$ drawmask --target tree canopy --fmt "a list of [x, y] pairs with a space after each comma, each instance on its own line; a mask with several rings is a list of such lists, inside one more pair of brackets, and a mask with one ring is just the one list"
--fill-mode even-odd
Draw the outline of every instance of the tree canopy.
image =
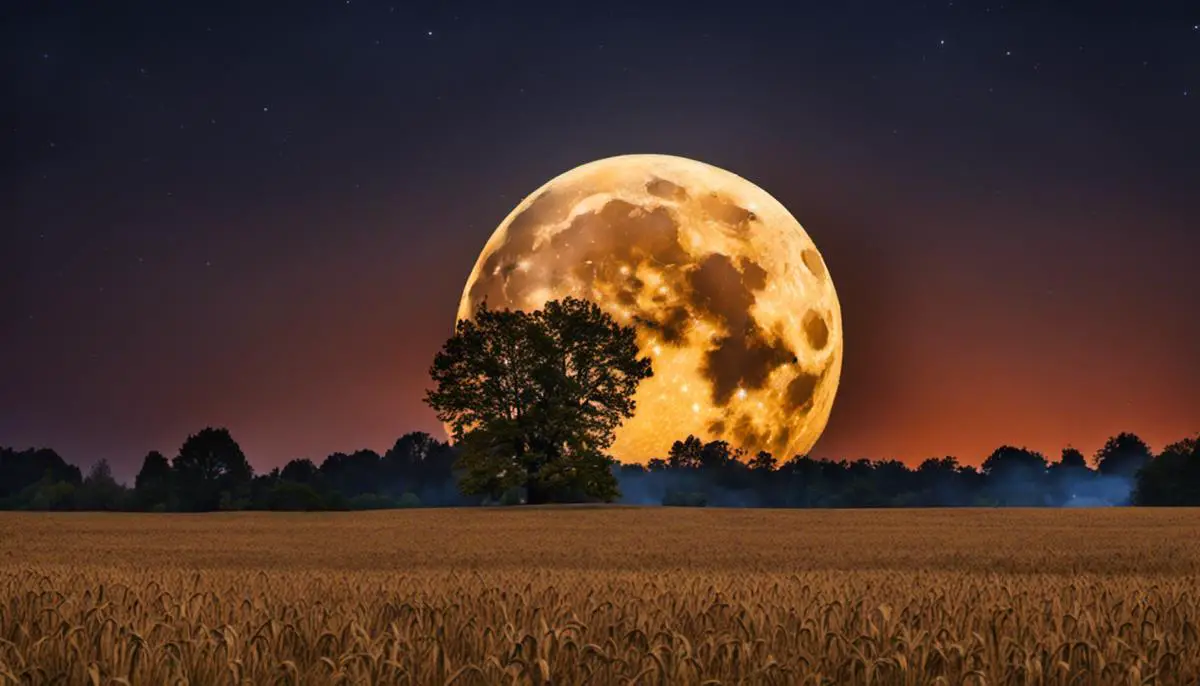
[[449, 428], [461, 451], [460, 464], [465, 472], [459, 486], [468, 494], [483, 494], [498, 498], [509, 489], [522, 488], [529, 503], [593, 500], [611, 501], [619, 495], [608, 451], [620, 422], [634, 415], [634, 395], [640, 381], [653, 375], [649, 359], [638, 357], [635, 327], [620, 325], [594, 303], [569, 297], [532, 312], [481, 308], [472, 319], [459, 321], [454, 334], [436, 355], [429, 373], [435, 387], [427, 392], [425, 400]]
[[1152, 459], [1152, 452], [1146, 443], [1135, 434], [1123, 432], [1107, 440], [1104, 446], [1099, 449], [1095, 455], [1095, 462], [1097, 470], [1102, 474], [1130, 478], [1134, 477], [1140, 469]]
[[175, 481], [186, 498], [182, 505], [185, 510], [234, 509], [238, 501], [248, 497], [249, 486], [253, 477], [253, 470], [241, 449], [227, 429], [208, 427], [188, 437], [172, 462]]

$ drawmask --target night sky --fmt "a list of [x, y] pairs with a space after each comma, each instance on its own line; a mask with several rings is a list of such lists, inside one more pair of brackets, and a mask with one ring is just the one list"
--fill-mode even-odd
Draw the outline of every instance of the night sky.
[[229, 427], [257, 469], [364, 447], [382, 450], [410, 429], [444, 435], [422, 398], [432, 355], [450, 333], [464, 282], [488, 235], [520, 199], [556, 174], [593, 159], [634, 151], [683, 155], [731, 170], [764, 187], [793, 212], [822, 250], [841, 298], [846, 337], [843, 379], [830, 424], [813, 455], [905, 459], [952, 455], [975, 465], [1002, 442], [1030, 446], [1054, 457], [1069, 443], [1090, 454], [1114, 432], [1136, 431], [1155, 448], [1200, 431], [1200, 6], [1189, 2], [846, 2], [694, 5], [690, 3], [336, 2], [5, 2], [0, 27], [3, 147], [0, 171], [0, 445], [52, 447], [81, 466], [106, 457], [128, 479], [151, 448], [173, 456], [186, 436], [208, 425]]

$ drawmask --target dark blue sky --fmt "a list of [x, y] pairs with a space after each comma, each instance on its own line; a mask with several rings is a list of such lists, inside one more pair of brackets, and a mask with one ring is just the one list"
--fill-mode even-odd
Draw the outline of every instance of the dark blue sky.
[[750, 178], [788, 206], [823, 250], [841, 299], [846, 331], [844, 382], [818, 456], [919, 458], [950, 453], [975, 464], [999, 443], [1026, 444], [1053, 454], [1070, 442], [1090, 452], [1118, 430], [1138, 431], [1155, 447], [1200, 430], [1200, 280], [1200, 6], [1193, 2], [1062, 3], [904, 2], [662, 4], [302, 2], [275, 3], [17, 2], [0, 9], [5, 142], [0, 173], [0, 445], [50, 445], [80, 464], [106, 457], [128, 475], [150, 448], [172, 454], [187, 434], [209, 424], [229, 426], [258, 468], [360, 447], [383, 448], [408, 429], [439, 430], [421, 399], [432, 354], [448, 334], [464, 280], [489, 233], [520, 199], [552, 176], [591, 159], [627, 152], [662, 152], [697, 158]]

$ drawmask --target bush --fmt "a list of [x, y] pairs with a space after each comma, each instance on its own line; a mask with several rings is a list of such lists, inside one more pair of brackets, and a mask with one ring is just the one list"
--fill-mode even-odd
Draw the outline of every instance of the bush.
[[707, 495], [702, 492], [689, 492], [674, 490], [668, 490], [661, 501], [664, 506], [695, 507], [705, 507], [707, 504]]
[[326, 510], [343, 511], [351, 509], [348, 501], [344, 494], [338, 491], [332, 491], [325, 494], [324, 501]]
[[396, 502], [396, 507], [401, 508], [418, 508], [422, 506], [422, 503], [419, 497], [415, 494], [411, 492], [404, 492]]
[[24, 505], [24, 509], [39, 511], [62, 511], [75, 509], [76, 493], [76, 486], [68, 482], [62, 481], [50, 481], [45, 479], [25, 488], [21, 493], [20, 498]]
[[325, 504], [319, 493], [311, 485], [284, 480], [272, 487], [267, 499], [267, 508], [276, 511], [317, 511], [325, 509]]
[[348, 504], [350, 510], [370, 510], [387, 509], [393, 507], [392, 501], [385, 496], [372, 493], [364, 493], [349, 499]]

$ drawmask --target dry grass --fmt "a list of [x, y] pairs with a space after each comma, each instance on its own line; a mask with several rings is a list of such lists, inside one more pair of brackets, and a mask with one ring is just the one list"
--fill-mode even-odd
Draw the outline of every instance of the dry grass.
[[416, 684], [736, 684], [1197, 684], [1200, 675], [1200, 515], [1197, 511], [739, 511], [613, 508], [315, 514], [143, 515], [7, 514], [0, 516], [0, 683], [258, 684], [379, 683]]

